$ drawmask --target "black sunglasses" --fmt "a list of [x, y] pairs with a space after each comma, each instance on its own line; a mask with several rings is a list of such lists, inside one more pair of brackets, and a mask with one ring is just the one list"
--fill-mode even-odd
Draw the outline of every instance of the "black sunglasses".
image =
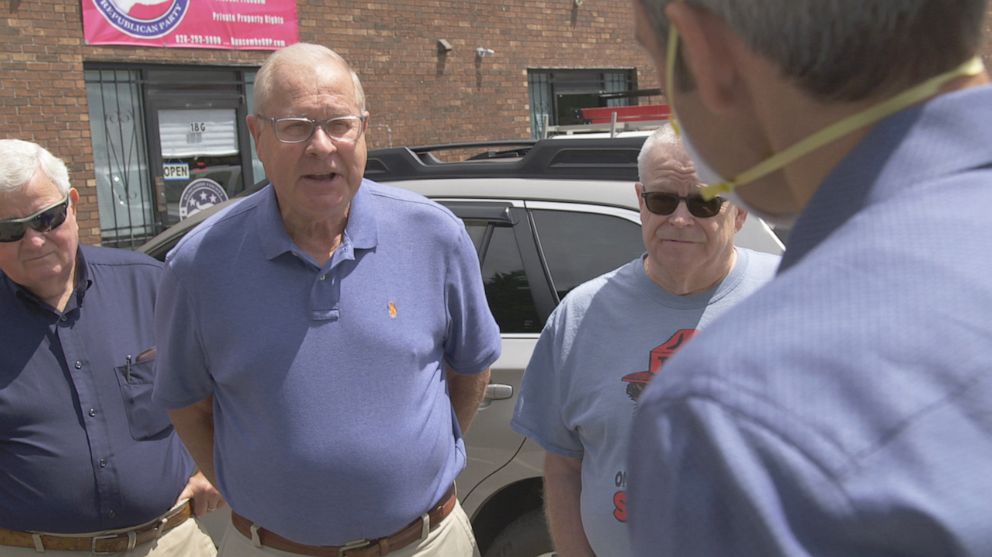
[[670, 215], [676, 210], [680, 202], [684, 200], [691, 215], [698, 218], [709, 218], [718, 214], [725, 199], [716, 197], [707, 201], [700, 195], [680, 196], [672, 193], [662, 192], [643, 192], [641, 195], [648, 210], [652, 213], [660, 215]]
[[28, 227], [40, 233], [44, 233], [57, 228], [66, 220], [70, 197], [66, 196], [64, 200], [57, 203], [25, 218], [5, 220], [0, 220], [0, 243], [16, 242], [22, 239]]

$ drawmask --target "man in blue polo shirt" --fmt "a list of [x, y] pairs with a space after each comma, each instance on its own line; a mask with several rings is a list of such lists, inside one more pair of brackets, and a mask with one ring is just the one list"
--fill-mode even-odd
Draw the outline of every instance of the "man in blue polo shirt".
[[732, 197], [774, 221], [795, 221], [778, 274], [767, 286], [723, 315], [675, 356], [641, 398], [631, 441], [629, 497], [633, 547], [643, 556], [881, 556], [992, 556], [992, 473], [992, 259], [988, 256], [992, 225], [992, 86], [978, 58], [987, 0], [768, 0], [761, 2], [714, 0], [634, 0], [638, 38], [658, 64], [667, 94], [709, 193]]
[[153, 367], [153, 311], [161, 265], [155, 260], [132, 252], [79, 245], [76, 215], [79, 194], [70, 186], [66, 165], [38, 144], [0, 139], [0, 389], [0, 557], [34, 555], [37, 551], [117, 554], [163, 557], [214, 556], [212, 541], [190, 519], [189, 497], [193, 498], [197, 515], [218, 506], [220, 496], [195, 468], [169, 422], [165, 408], [152, 403]]
[[368, 116], [359, 79], [342, 58], [321, 45], [299, 44], [275, 52], [257, 73], [254, 109], [247, 121], [271, 185], [213, 217], [188, 235], [168, 257], [155, 318], [159, 355], [155, 397], [171, 407], [174, 424], [200, 466], [217, 484], [232, 508], [232, 523], [221, 545], [220, 555], [432, 555], [457, 556], [478, 554], [468, 521], [454, 494], [453, 483], [466, 458], [462, 438], [484, 394], [490, 364], [499, 356], [500, 338], [483, 293], [477, 255], [462, 223], [444, 208], [420, 196], [363, 180]]

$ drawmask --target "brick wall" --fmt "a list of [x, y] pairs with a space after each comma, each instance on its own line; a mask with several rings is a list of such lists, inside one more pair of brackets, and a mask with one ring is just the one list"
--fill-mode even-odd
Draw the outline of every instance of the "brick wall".
[[[417, 144], [531, 136], [526, 68], [636, 68], [640, 87], [656, 87], [653, 65], [634, 41], [630, 4], [623, 0], [585, 0], [578, 8], [572, 0], [386, 0], [363, 2], [340, 0], [297, 0], [301, 41], [324, 43], [344, 55], [362, 76], [372, 114], [369, 145]], [[183, 64], [259, 66], [267, 52], [85, 46], [82, 37], [81, 10], [79, 0], [1, 0], [0, 13], [0, 135], [35, 140], [68, 161], [74, 184], [81, 191], [80, 218], [83, 241], [98, 242], [99, 224], [86, 94], [83, 78], [83, 62], [154, 62]], [[453, 46], [451, 53], [439, 55], [435, 41], [443, 38]], [[492, 49], [496, 55], [479, 60], [475, 55], [476, 46]], [[982, 52], [992, 68], [992, 38]]]
[[[362, 76], [372, 114], [370, 145], [409, 144], [500, 138], [527, 138], [530, 130], [526, 68], [531, 67], [584, 68], [612, 67], [649, 69], [639, 80], [644, 87], [656, 84], [646, 57], [633, 40], [629, 3], [611, 0], [587, 0], [579, 8], [570, 0], [382, 0], [374, 2], [335, 0], [297, 0], [301, 41], [324, 43], [345, 56]], [[68, 162], [73, 183], [81, 191], [80, 218], [83, 241], [96, 242], [99, 238], [99, 223], [83, 66], [84, 62], [128, 62], [259, 66], [267, 52], [86, 46], [83, 40], [79, 0], [3, 0], [0, 4], [0, 125], [1, 135], [38, 141]], [[439, 56], [435, 41], [443, 37], [454, 47], [448, 55]], [[493, 48], [495, 56], [477, 60], [475, 47]]]

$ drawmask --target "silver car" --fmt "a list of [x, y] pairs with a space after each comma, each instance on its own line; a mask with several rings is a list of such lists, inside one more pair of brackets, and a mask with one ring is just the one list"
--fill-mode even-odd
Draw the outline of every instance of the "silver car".
[[[376, 181], [416, 191], [448, 207], [463, 220], [478, 252], [488, 301], [502, 333], [502, 356], [492, 365], [492, 379], [478, 415], [466, 437], [469, 463], [458, 479], [460, 500], [471, 519], [481, 553], [486, 557], [532, 557], [553, 552], [543, 513], [543, 449], [512, 430], [509, 426], [521, 378], [544, 323], [561, 299], [574, 287], [640, 256], [643, 252], [638, 205], [633, 185], [637, 178], [636, 158], [645, 137], [579, 138], [370, 150], [365, 176]], [[738, 245], [779, 255], [783, 245], [765, 222], [749, 217], [736, 239]], [[161, 258], [207, 211], [164, 232], [140, 249]]]

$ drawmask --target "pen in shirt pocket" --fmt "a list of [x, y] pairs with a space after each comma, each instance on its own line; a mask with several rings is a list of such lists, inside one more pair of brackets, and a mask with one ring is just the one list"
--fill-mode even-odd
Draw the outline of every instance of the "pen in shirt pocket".
[[153, 346], [140, 352], [137, 357], [133, 357], [130, 354], [126, 356], [125, 369], [125, 378], [127, 383], [131, 383], [132, 366], [141, 364], [152, 361], [155, 359], [157, 352], [156, 347]]

